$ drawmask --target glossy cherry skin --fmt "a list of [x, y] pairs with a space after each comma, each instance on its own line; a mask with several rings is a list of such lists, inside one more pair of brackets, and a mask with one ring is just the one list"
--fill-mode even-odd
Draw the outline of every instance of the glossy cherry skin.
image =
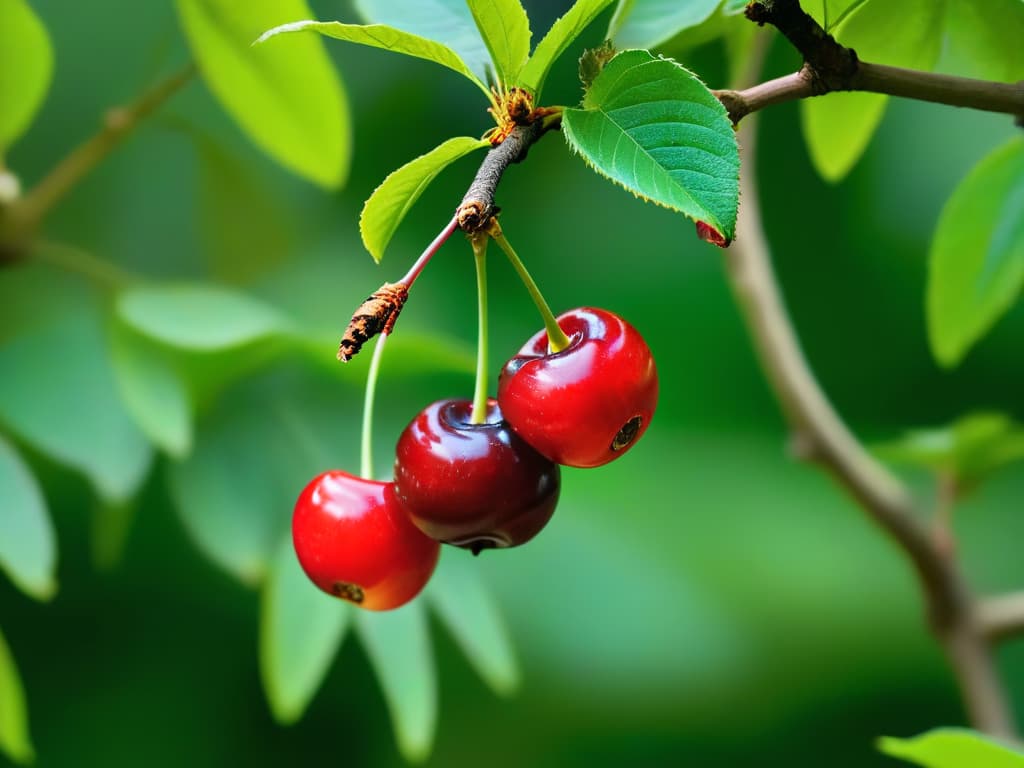
[[554, 512], [560, 489], [560, 470], [511, 431], [494, 399], [489, 400], [486, 423], [471, 425], [471, 403], [462, 399], [434, 402], [415, 417], [404, 431], [397, 442], [394, 481], [396, 497], [416, 525], [433, 539], [473, 550], [516, 546], [529, 540], [543, 528]]
[[626, 453], [645, 432], [656, 409], [658, 394], [658, 377], [652, 353], [638, 331], [621, 317], [603, 309], [577, 308], [557, 317], [558, 324], [570, 339], [570, 346], [556, 353], [549, 353], [547, 332], [541, 330], [504, 366], [499, 380], [498, 401], [503, 414], [515, 432], [546, 457], [559, 464], [576, 467], [600, 466]]
[[401, 606], [416, 596], [429, 580], [439, 558], [439, 544], [425, 535], [413, 525], [396, 501], [392, 484], [363, 479], [339, 470], [324, 472], [312, 480], [301, 493], [296, 503], [292, 521], [293, 544], [300, 564], [313, 583], [323, 591], [370, 610], [387, 610]]

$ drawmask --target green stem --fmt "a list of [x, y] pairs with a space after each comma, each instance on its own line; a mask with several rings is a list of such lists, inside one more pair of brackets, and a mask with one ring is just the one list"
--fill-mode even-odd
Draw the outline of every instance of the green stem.
[[535, 304], [542, 318], [547, 332], [549, 353], [556, 353], [565, 349], [570, 345], [570, 340], [559, 326], [549, 306], [525, 266], [503, 234], [501, 228], [493, 218], [487, 230], [504, 252], [517, 272]]
[[385, 344], [388, 337], [387, 333], [381, 333], [378, 338], [368, 371], [364, 399], [364, 405], [362, 425], [360, 474], [362, 478], [372, 480], [374, 475], [373, 468], [372, 442], [374, 402], [379, 370]]
[[112, 264], [97, 257], [85, 250], [70, 245], [47, 241], [37, 242], [34, 252], [37, 261], [57, 267], [66, 271], [79, 274], [101, 286], [115, 291], [126, 287], [134, 282], [140, 282], [138, 278]]
[[139, 124], [192, 79], [196, 70], [194, 64], [190, 63], [181, 70], [155, 86], [129, 105], [113, 109], [108, 112], [99, 131], [74, 149], [62, 160], [33, 188], [17, 204], [18, 220], [25, 231], [33, 233], [48, 212], [130, 135]]
[[488, 399], [487, 376], [488, 343], [486, 253], [489, 237], [486, 233], [477, 233], [470, 238], [474, 253], [476, 269], [478, 298], [478, 332], [476, 376], [470, 423], [480, 425], [486, 423]]

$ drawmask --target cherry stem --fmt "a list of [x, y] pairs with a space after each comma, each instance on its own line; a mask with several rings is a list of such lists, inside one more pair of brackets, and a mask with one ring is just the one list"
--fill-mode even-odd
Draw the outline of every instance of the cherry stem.
[[567, 348], [571, 344], [570, 340], [558, 324], [548, 304], [523, 263], [505, 237], [496, 219], [492, 218], [486, 230], [494, 239], [507, 256], [533, 300], [542, 318], [547, 332], [549, 353], [557, 353]]
[[374, 479], [372, 446], [373, 414], [377, 381], [385, 343], [388, 337], [388, 333], [381, 333], [378, 337], [368, 370], [367, 379], [364, 395], [364, 404], [362, 424], [360, 474], [362, 478], [370, 480]]
[[475, 259], [478, 297], [478, 333], [476, 374], [474, 394], [470, 419], [470, 424], [481, 425], [486, 423], [488, 402], [487, 379], [488, 340], [486, 254], [489, 236], [485, 233], [477, 233], [470, 237]]
[[446, 226], [428, 246], [402, 279], [397, 282], [403, 284], [410, 289], [422, 270], [441, 247], [458, 227], [458, 220], [456, 215]]

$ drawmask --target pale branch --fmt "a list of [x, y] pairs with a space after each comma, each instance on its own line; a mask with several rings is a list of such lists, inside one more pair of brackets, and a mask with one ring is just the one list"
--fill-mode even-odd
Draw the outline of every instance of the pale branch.
[[[970, 720], [979, 730], [1008, 739], [1017, 737], [1005, 690], [996, 670], [988, 636], [976, 616], [975, 599], [956, 562], [935, 547], [928, 528], [916, 513], [910, 494], [903, 485], [865, 450], [839, 417], [812, 374], [783, 303], [771, 264], [768, 245], [760, 218], [755, 174], [751, 171], [741, 173], [741, 207], [735, 243], [725, 252], [729, 279], [765, 373], [805, 454], [829, 470], [865, 511], [904, 550], [919, 577], [927, 604], [931, 628], [943, 647], [960, 688]], [[745, 168], [754, 168], [755, 136], [753, 119], [744, 123], [739, 139]]]
[[991, 640], [997, 640], [1024, 633], [1024, 591], [1008, 594], [979, 599], [976, 609], [978, 622]]
[[86, 176], [96, 167], [146, 118], [191, 80], [196, 71], [192, 63], [151, 88], [130, 104], [110, 109], [106, 114], [99, 130], [67, 155], [21, 199], [14, 202], [4, 210], [4, 243], [8, 248], [21, 246], [31, 238], [48, 212], [56, 205]]
[[842, 46], [802, 9], [798, 0], [755, 0], [746, 7], [746, 16], [761, 25], [768, 24], [776, 27], [805, 59], [800, 71], [742, 90], [723, 90], [714, 92], [726, 107], [735, 125], [747, 115], [770, 105], [841, 91], [869, 92], [1000, 113], [1015, 115], [1019, 124], [1024, 125], [1024, 82], [1004, 83], [925, 72], [861, 61], [853, 49]]
[[1016, 83], [1004, 83], [912, 70], [858, 61], [856, 71], [845, 80], [835, 86], [825, 87], [815, 77], [810, 65], [806, 64], [799, 71], [741, 90], [719, 90], [714, 92], [726, 108], [733, 123], [738, 124], [746, 115], [772, 105], [843, 91], [869, 92], [907, 98], [953, 106], [1016, 115], [1019, 121], [1024, 119], [1024, 81]]

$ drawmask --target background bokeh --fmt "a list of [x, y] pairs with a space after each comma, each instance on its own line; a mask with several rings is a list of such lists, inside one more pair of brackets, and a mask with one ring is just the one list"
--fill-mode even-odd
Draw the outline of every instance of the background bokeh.
[[[592, 174], [555, 133], [509, 171], [499, 193], [503, 226], [556, 310], [590, 303], [622, 313], [644, 333], [658, 360], [662, 391], [658, 415], [644, 440], [624, 459], [597, 471], [565, 471], [560, 510], [540, 538], [519, 550], [486, 554], [472, 564], [498, 596], [522, 669], [522, 686], [510, 699], [497, 698], [480, 682], [446, 632], [432, 626], [441, 692], [439, 727], [429, 766], [885, 765], [871, 745], [880, 734], [909, 735], [964, 719], [951, 677], [925, 626], [913, 575], [898, 551], [824, 475], [786, 455], [786, 430], [758, 368], [725, 279], [720, 251], [698, 241], [684, 217], [643, 203]], [[349, 636], [303, 721], [289, 727], [275, 725], [261, 690], [257, 658], [259, 596], [212, 563], [193, 542], [172, 494], [175, 461], [157, 459], [133, 508], [122, 554], [115, 560], [96, 553], [98, 507], [85, 480], [19, 442], [43, 484], [60, 542], [59, 593], [49, 604], [33, 603], [0, 578], [0, 620], [25, 682], [39, 766], [400, 765], [385, 704], [359, 643]], [[376, 267], [359, 242], [357, 223], [362, 202], [389, 171], [452, 135], [477, 135], [489, 126], [477, 91], [445, 69], [339, 43], [328, 47], [344, 77], [354, 117], [354, 161], [348, 185], [332, 195], [288, 175], [250, 145], [197, 80], [171, 101], [52, 214], [45, 232], [131, 271], [158, 279], [208, 279], [239, 286], [309, 324], [340, 333], [353, 307], [384, 280], [396, 278], [449, 218], [480, 158], [464, 158], [439, 178], [401, 226], [382, 265]], [[968, 168], [1015, 131], [1007, 117], [893, 100], [869, 151], [845, 182], [827, 186], [810, 166], [792, 103], [763, 112], [758, 173], [767, 230], [785, 298], [813, 369], [841, 413], [867, 441], [891, 437], [907, 427], [945, 423], [972, 409], [999, 409], [1024, 419], [1024, 310], [1014, 309], [953, 373], [937, 369], [926, 348], [923, 305], [926, 248], [943, 203]], [[34, 1], [58, 52], [53, 88], [32, 130], [6, 161], [29, 185], [96, 126], [101, 114], [188, 58], [172, 3]], [[334, 343], [327, 334], [320, 363], [308, 354], [272, 356], [198, 413], [199, 434], [231, 415], [258, 424], [281, 403], [313, 410], [338, 467], [357, 468], [361, 370], [342, 378], [332, 372]], [[1007, 589], [1023, 585], [1024, 467], [1001, 473], [956, 513], [960, 549], [971, 580], [981, 588]], [[476, 329], [472, 262], [469, 247], [454, 237], [422, 277], [395, 335], [451, 337], [455, 358], [471, 351]], [[386, 474], [392, 442], [411, 416], [433, 399], [471, 393], [469, 373], [431, 370], [429, 351], [405, 371], [397, 343], [378, 393], [377, 462]], [[493, 258], [492, 347], [494, 368], [540, 325], [508, 265]], [[21, 299], [58, 314], [68, 277], [51, 267], [24, 266], [0, 271], [0, 284], [35, 287]], [[678, 54], [712, 87], [726, 84], [724, 53], [714, 43]], [[1019, 712], [1024, 712], [1024, 643], [1006, 644], [998, 657]], [[564, 56], [547, 85], [547, 100], [570, 105], [580, 96], [573, 55]], [[769, 76], [798, 66], [796, 53], [777, 40], [768, 59]], [[542, 30], [568, 3], [528, 3], [537, 30]], [[293, 452], [296, 436], [267, 429], [267, 455]], [[346, 3], [314, 1], [319, 18], [354, 18]], [[50, 349], [52, 377], [61, 378], [62, 349]], [[236, 472], [240, 488], [257, 480], [242, 462]], [[932, 493], [927, 476], [909, 477], [924, 497]], [[599, 43], [606, 15], [584, 37]], [[26, 373], [4, 367], [5, 380]]]

